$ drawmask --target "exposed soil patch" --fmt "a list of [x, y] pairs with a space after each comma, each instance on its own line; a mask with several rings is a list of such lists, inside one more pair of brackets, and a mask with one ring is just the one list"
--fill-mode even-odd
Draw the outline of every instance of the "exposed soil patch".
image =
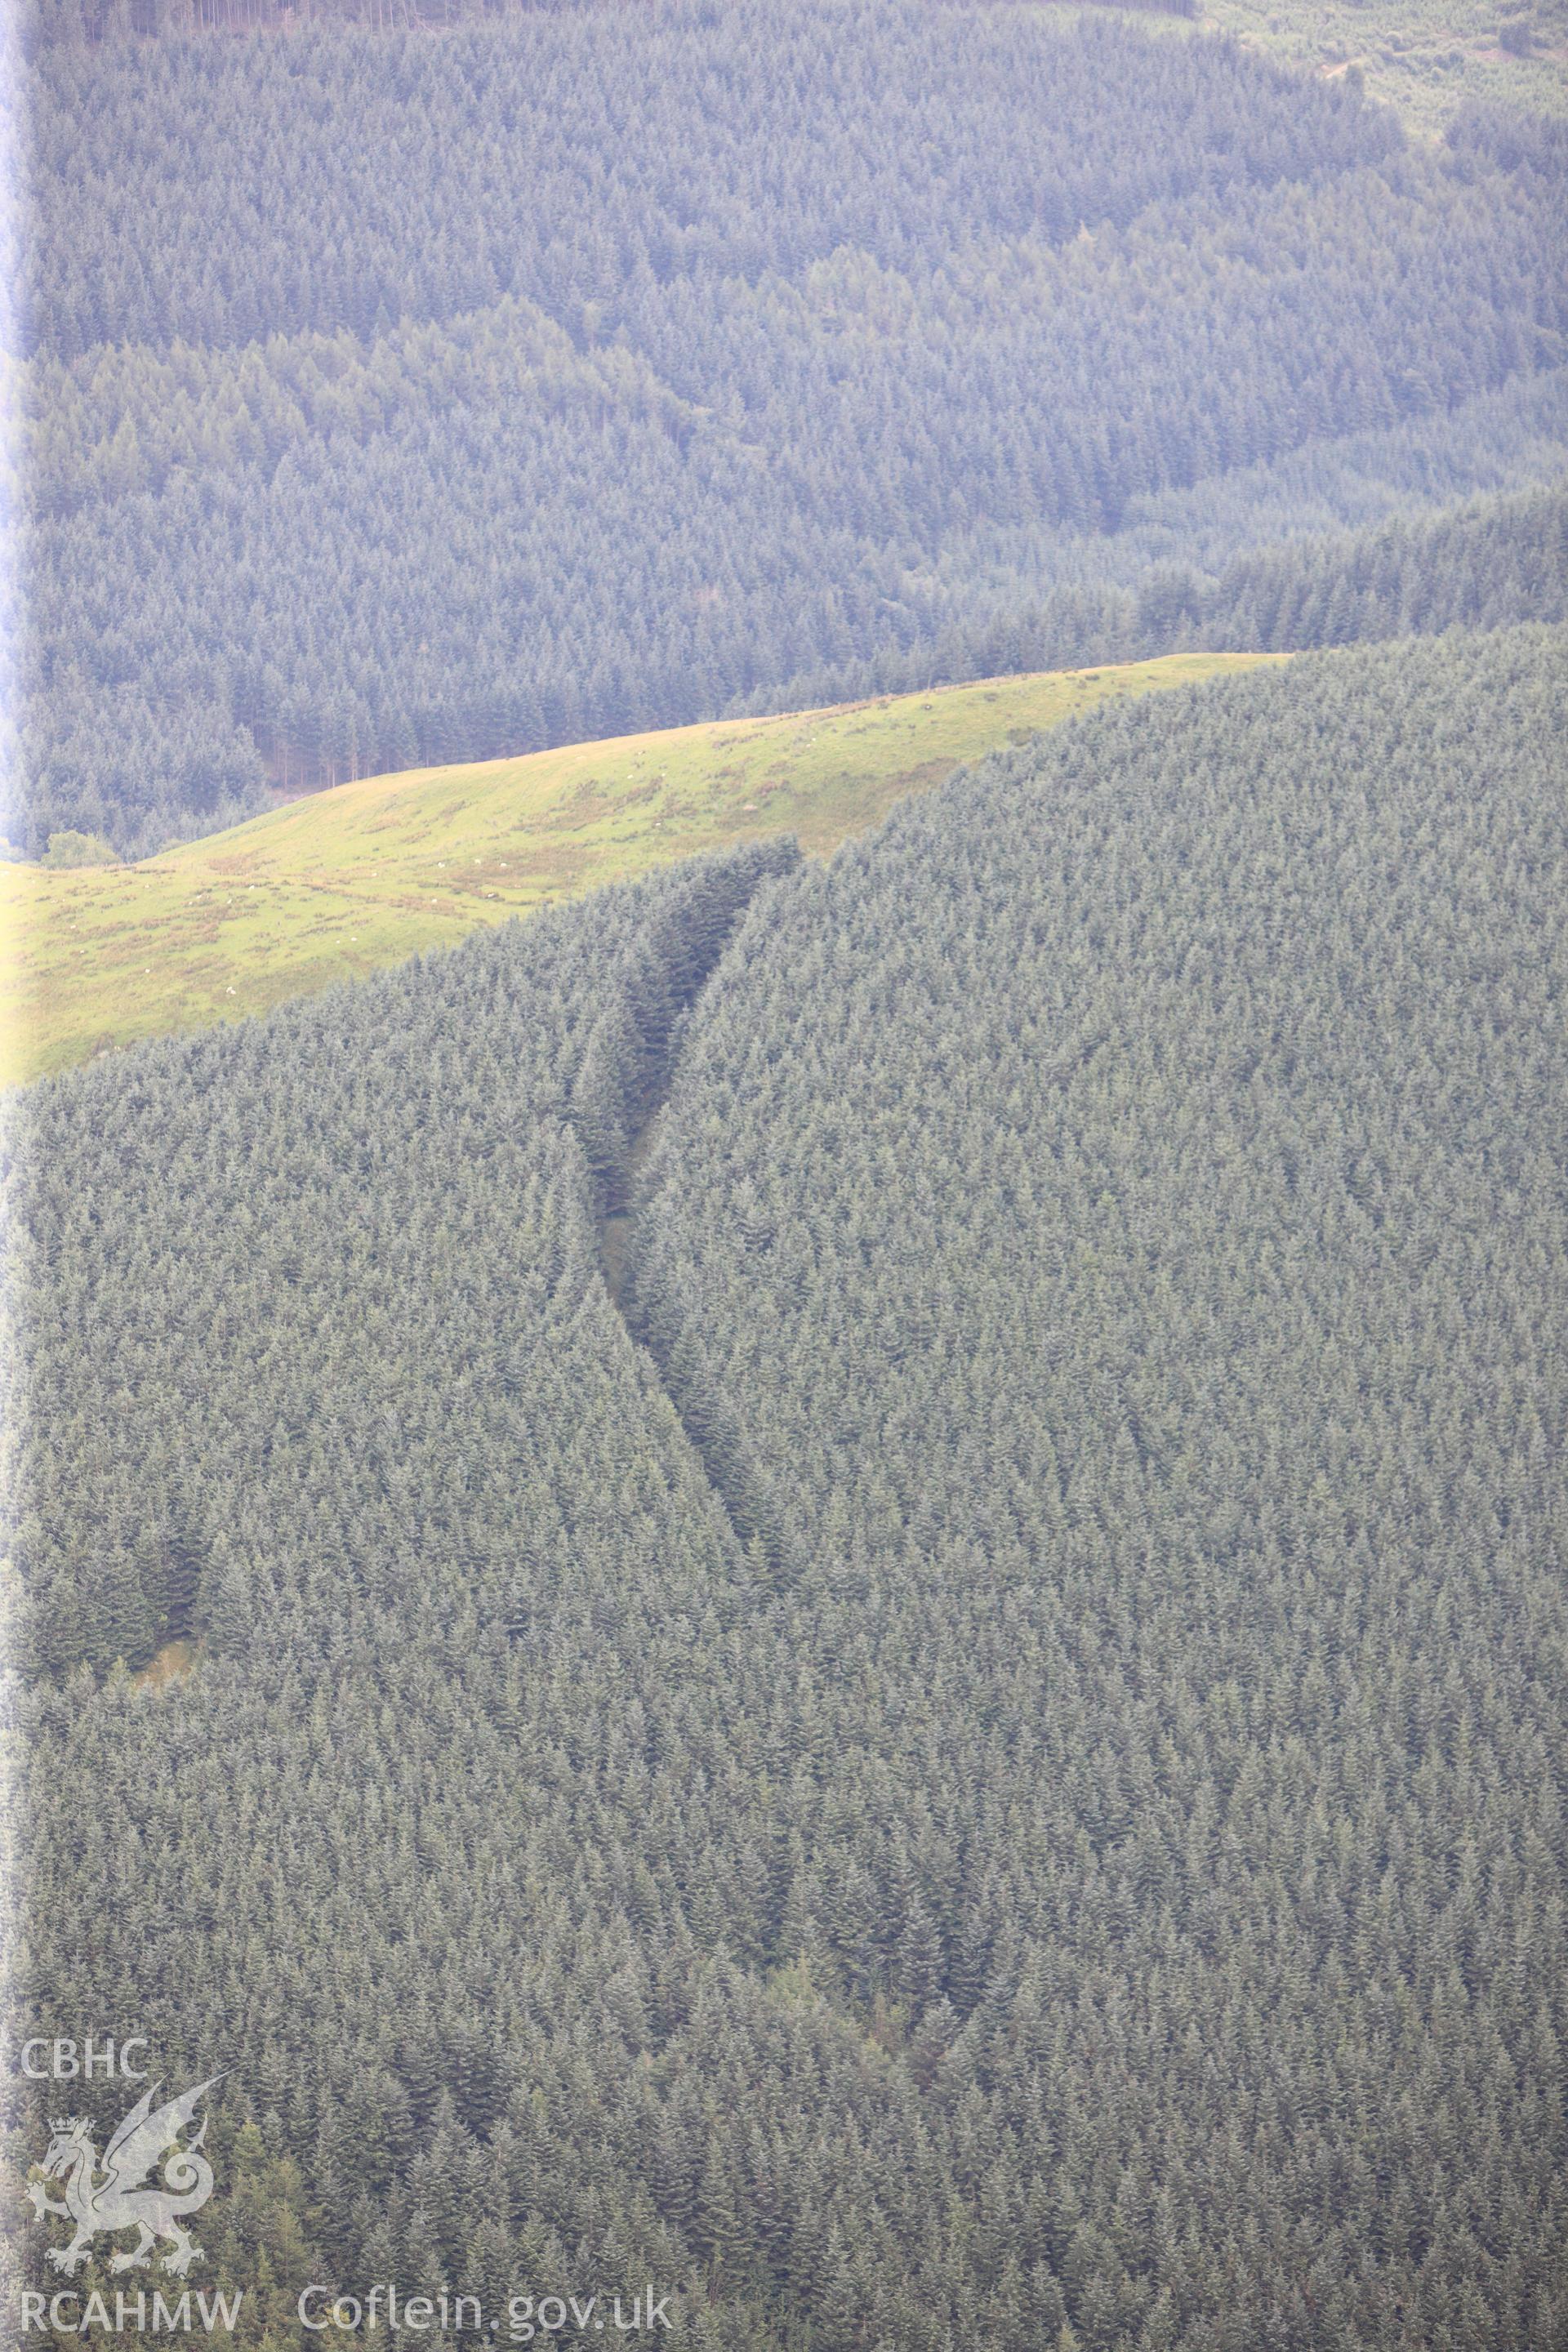
[[160, 1690], [189, 1677], [195, 1671], [201, 1656], [198, 1643], [187, 1638], [178, 1638], [165, 1644], [147, 1664], [132, 1675], [132, 1682], [139, 1688]]

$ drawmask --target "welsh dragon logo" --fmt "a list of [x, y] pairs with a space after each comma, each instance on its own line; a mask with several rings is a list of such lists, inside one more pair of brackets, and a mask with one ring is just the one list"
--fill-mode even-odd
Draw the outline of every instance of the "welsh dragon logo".
[[[140, 2233], [134, 2247], [113, 2253], [109, 2263], [112, 2273], [149, 2265], [156, 2241], [166, 2238], [173, 2248], [162, 2260], [162, 2270], [182, 2277], [205, 2256], [180, 2221], [204, 2206], [213, 2191], [214, 2174], [201, 2149], [206, 2120], [187, 2148], [177, 2142], [204, 2095], [220, 2077], [213, 2077], [150, 2113], [159, 2085], [150, 2088], [117, 2127], [100, 2163], [87, 2118], [57, 2119], [45, 2158], [37, 2170], [64, 2185], [64, 2200], [49, 2197], [44, 2182], [34, 2179], [26, 2189], [38, 2219], [48, 2213], [67, 2216], [76, 2226], [70, 2244], [47, 2249], [47, 2261], [68, 2276], [89, 2259], [94, 2238], [134, 2228]], [[167, 2152], [161, 2186], [148, 2179]]]

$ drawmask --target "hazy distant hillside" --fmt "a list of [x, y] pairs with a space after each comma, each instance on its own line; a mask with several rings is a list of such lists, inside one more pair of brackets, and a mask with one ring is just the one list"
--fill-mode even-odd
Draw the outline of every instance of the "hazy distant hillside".
[[[1376, 98], [1392, 105], [1424, 136], [1438, 131], [1461, 106], [1478, 100], [1525, 110], [1563, 111], [1568, 104], [1568, 7], [1563, 0], [1042, 0], [1042, 5], [1120, 7], [1182, 32], [1221, 29], [1275, 58], [1330, 74], [1357, 73]], [[379, 28], [444, 27], [510, 11], [526, 13], [560, 5], [560, 0], [31, 0], [19, 13], [30, 42], [46, 43], [154, 35], [177, 37], [194, 30], [342, 21]], [[597, 5], [626, 5], [626, 0], [597, 0]]]
[[[21, 1099], [9, 1217], [31, 1424], [16, 1549], [30, 1689], [24, 2013], [37, 2032], [151, 2032], [168, 2068], [233, 2067], [208, 2146], [221, 2165], [204, 2283], [252, 2289], [256, 2345], [303, 2347], [292, 2298], [321, 2277], [510, 2294], [662, 2288], [698, 2352], [1253, 2352], [1257, 2346], [1506, 2352], [1568, 2343], [1563, 1713], [1568, 1662], [1558, 1469], [1567, 1429], [1564, 633], [1534, 628], [1320, 656], [1091, 717], [958, 781], [817, 867], [773, 850], [682, 867], [258, 1023], [113, 1057]], [[206, 1644], [195, 1673], [156, 1692], [82, 1670], [183, 1635]], [[32, 2147], [14, 2084], [10, 2152]]]
[[1182, 547], [1178, 517], [1147, 514], [1134, 533], [1142, 557], [1117, 563], [1109, 547], [1085, 566], [1087, 583], [1057, 588], [1037, 602], [1005, 607], [984, 624], [948, 627], [931, 645], [824, 671], [796, 685], [821, 700], [1009, 674], [1037, 666], [1131, 662], [1194, 646], [1280, 652], [1568, 617], [1568, 487], [1558, 486], [1510, 498], [1474, 502], [1432, 516], [1405, 513], [1358, 533], [1319, 533], [1237, 556], [1215, 572], [1147, 559], [1157, 550]]
[[1285, 536], [1306, 512], [1355, 521], [1311, 461], [1346, 440], [1427, 504], [1554, 470], [1529, 389], [1563, 358], [1563, 160], [1552, 135], [1473, 120], [1428, 153], [1346, 81], [1286, 72], [1227, 43], [1147, 26], [1134, 16], [816, 0], [659, 1], [647, 8], [551, 9], [440, 35], [336, 29], [47, 47], [30, 74], [36, 227], [16, 289], [30, 631], [22, 649], [15, 834], [33, 852], [68, 825], [141, 851], [261, 807], [265, 784], [327, 781], [703, 719], [830, 669], [916, 651], [1048, 593], [1163, 497], [1189, 500], [1166, 558], [1211, 562], [1217, 530], [1255, 545], [1229, 486]]

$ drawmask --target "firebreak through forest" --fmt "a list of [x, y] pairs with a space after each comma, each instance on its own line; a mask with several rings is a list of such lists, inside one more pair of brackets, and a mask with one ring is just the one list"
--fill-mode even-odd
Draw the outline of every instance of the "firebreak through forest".
[[[304, 2346], [295, 2297], [312, 2280], [483, 2297], [670, 2290], [681, 2341], [711, 2352], [1546, 2351], [1567, 2345], [1563, 1453], [1565, 632], [1529, 627], [1339, 652], [1091, 716], [961, 778], [821, 866], [759, 848], [607, 893], [255, 1023], [112, 1056], [22, 1097], [8, 1185], [31, 1451], [13, 1583], [28, 1779], [12, 1983], [32, 2031], [149, 2033], [171, 2080], [219, 2071], [203, 2285], [245, 2288], [240, 2346]], [[157, 1688], [128, 1675], [175, 1634], [203, 1645], [195, 1673]], [[17, 2192], [43, 2119], [11, 2086], [5, 2145]], [[616, 1302], [602, 1254], [607, 1213], [623, 1216]], [[77, 2092], [104, 2126], [124, 2104], [101, 2082]]]

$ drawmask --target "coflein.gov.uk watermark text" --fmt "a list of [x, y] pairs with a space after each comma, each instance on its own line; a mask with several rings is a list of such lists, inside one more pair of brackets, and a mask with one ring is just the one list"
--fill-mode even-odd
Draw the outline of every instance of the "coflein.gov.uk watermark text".
[[471, 2295], [401, 2297], [393, 2284], [375, 2285], [359, 2298], [321, 2286], [307, 2287], [299, 2298], [298, 2318], [309, 2331], [375, 2329], [487, 2335], [516, 2344], [564, 2334], [639, 2333], [673, 2327], [668, 2313], [669, 2291], [659, 2296], [650, 2282], [645, 2294], [627, 2300], [620, 2296], [513, 2295], [503, 2313], [487, 2315], [479, 2298]]
[[[482, 2335], [514, 2344], [567, 2335], [632, 2334], [670, 2329], [669, 2294], [658, 2294], [651, 2284], [634, 2298], [513, 2295], [501, 2314], [487, 2316], [480, 2299], [472, 2295], [401, 2296], [395, 2285], [376, 2285], [359, 2297], [317, 2284], [306, 2288], [298, 2298], [297, 2318], [312, 2334], [426, 2333]], [[86, 2293], [63, 2289], [51, 2295], [29, 2290], [21, 2295], [23, 2333], [53, 2330], [57, 2335], [233, 2333], [240, 2318], [245, 2295], [187, 2290], [177, 2295], [145, 2290]]]

